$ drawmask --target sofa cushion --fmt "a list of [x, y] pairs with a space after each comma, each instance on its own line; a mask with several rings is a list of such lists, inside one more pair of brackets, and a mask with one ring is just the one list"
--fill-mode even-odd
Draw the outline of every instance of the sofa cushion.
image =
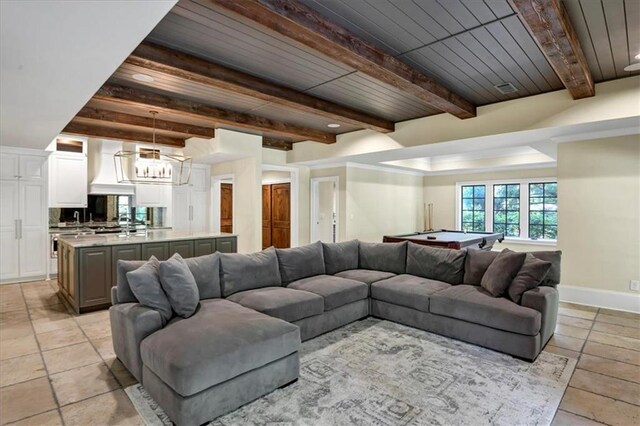
[[352, 240], [348, 241], [335, 243], [322, 243], [325, 266], [325, 273], [328, 275], [334, 275], [345, 270], [358, 269], [359, 245], [358, 240]]
[[494, 297], [479, 286], [463, 285], [457, 285], [433, 294], [430, 298], [430, 312], [435, 314], [458, 319], [505, 331], [534, 336], [539, 333], [541, 324], [541, 315], [537, 311], [517, 304], [506, 298], [498, 298]]
[[526, 257], [526, 253], [521, 253], [515, 252], [505, 249], [497, 256], [489, 266], [483, 276], [481, 282], [481, 287], [495, 297], [503, 295], [521, 268]]
[[209, 299], [201, 302], [199, 309], [192, 317], [185, 319], [176, 317], [170, 324], [143, 340], [141, 347], [141, 354], [144, 365], [154, 373], [179, 394], [185, 397], [192, 395], [237, 376], [282, 358], [297, 351], [300, 346], [300, 336], [298, 327], [281, 320], [260, 313], [224, 299]]
[[371, 298], [397, 305], [404, 306], [424, 312], [429, 312], [429, 299], [431, 295], [437, 292], [451, 287], [450, 284], [443, 282], [406, 274], [402, 274], [388, 279], [376, 282], [371, 285]]
[[324, 299], [324, 310], [328, 311], [353, 302], [367, 298], [369, 293], [368, 285], [362, 282], [329, 275], [318, 275], [316, 276], [307, 278], [290, 283], [287, 288], [302, 290], [322, 296]]
[[[201, 299], [217, 298], [221, 297], [220, 275], [220, 253], [213, 253], [213, 254], [183, 259], [193, 275], [198, 287], [199, 294]], [[118, 260], [117, 265], [117, 289], [116, 291], [118, 303], [134, 303], [139, 301], [132, 292], [128, 281], [126, 277], [126, 273], [134, 270], [145, 264], [147, 261], [139, 260], [128, 261], [126, 260]]]
[[148, 261], [138, 268], [127, 273], [127, 279], [130, 286], [131, 290], [140, 304], [155, 310], [159, 312], [164, 326], [173, 316], [172, 308], [168, 298], [163, 289], [160, 281], [159, 272], [160, 261], [153, 255]]
[[396, 275], [393, 273], [380, 271], [361, 269], [353, 269], [355, 270], [350, 270], [339, 272], [335, 276], [348, 279], [362, 282], [367, 284], [371, 284], [374, 282], [390, 278]]
[[466, 250], [458, 250], [430, 247], [409, 242], [407, 249], [407, 274], [423, 277], [456, 285], [462, 283], [464, 275], [464, 268], [465, 264]]
[[179, 253], [175, 253], [166, 261], [160, 262], [159, 269], [159, 273], [160, 281], [174, 312], [180, 317], [187, 318], [194, 314], [199, 302], [199, 295], [198, 288], [193, 275]]
[[308, 317], [324, 313], [324, 301], [321, 296], [305, 291], [281, 287], [269, 287], [265, 288], [250, 290], [236, 293], [227, 299], [241, 305], [280, 319], [291, 322], [299, 320]]
[[463, 283], [471, 285], [479, 286], [484, 275], [489, 266], [498, 255], [500, 253], [496, 251], [490, 251], [475, 249], [468, 249], [465, 261], [465, 270], [463, 279]]
[[315, 243], [295, 248], [281, 249], [276, 249], [282, 283], [287, 284], [293, 281], [317, 275], [321, 275], [325, 273], [325, 268], [322, 243], [318, 241]]
[[378, 271], [390, 272], [396, 274], [405, 274], [406, 267], [407, 241], [397, 243], [375, 243], [359, 242], [359, 268]]
[[281, 279], [277, 256], [275, 248], [269, 248], [260, 252], [249, 254], [227, 253], [220, 254], [220, 270], [223, 296], [227, 297], [237, 292], [265, 287], [281, 286]]
[[561, 259], [562, 251], [541, 251], [529, 252], [536, 258], [545, 261], [551, 262], [551, 267], [543, 280], [540, 284], [540, 286], [549, 286], [556, 287], [560, 283], [561, 273]]
[[521, 299], [523, 293], [531, 289], [535, 288], [540, 284], [547, 274], [552, 265], [551, 262], [542, 261], [534, 257], [531, 253], [527, 253], [525, 260], [521, 268], [509, 286], [508, 291], [509, 298], [516, 303], [520, 303]]

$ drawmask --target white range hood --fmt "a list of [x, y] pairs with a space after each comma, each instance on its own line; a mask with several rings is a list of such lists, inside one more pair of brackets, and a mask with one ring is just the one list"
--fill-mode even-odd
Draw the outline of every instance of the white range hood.
[[90, 139], [88, 145], [88, 157], [89, 179], [88, 193], [92, 195], [134, 195], [135, 188], [134, 184], [120, 183], [117, 180], [114, 159], [114, 154], [119, 151], [123, 150], [123, 142], [101, 139]]

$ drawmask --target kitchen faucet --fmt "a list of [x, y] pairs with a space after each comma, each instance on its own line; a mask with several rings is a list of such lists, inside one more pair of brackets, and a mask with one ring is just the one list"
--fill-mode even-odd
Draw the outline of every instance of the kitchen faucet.
[[78, 227], [80, 226], [79, 215], [79, 211], [74, 211], [74, 212], [73, 216], [76, 222], [76, 226]]

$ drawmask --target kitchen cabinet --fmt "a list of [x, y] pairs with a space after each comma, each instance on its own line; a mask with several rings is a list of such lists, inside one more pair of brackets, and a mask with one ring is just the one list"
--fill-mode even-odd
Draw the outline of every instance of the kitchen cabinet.
[[190, 183], [186, 185], [175, 187], [173, 191], [173, 229], [181, 231], [199, 232], [206, 231], [209, 226], [209, 209], [210, 175], [210, 167], [206, 165], [193, 165], [191, 173]]
[[194, 241], [177, 241], [169, 243], [169, 257], [176, 253], [180, 254], [181, 257], [185, 258], [194, 257]]
[[78, 280], [86, 284], [80, 288], [80, 296], [79, 301], [81, 306], [88, 308], [95, 306], [102, 306], [111, 302], [110, 293], [112, 285], [112, 274], [111, 247], [93, 247], [78, 249]]
[[141, 251], [142, 259], [148, 259], [152, 256], [154, 256], [161, 261], [166, 260], [170, 257], [169, 254], [169, 244], [164, 242], [157, 242], [155, 243], [148, 243], [142, 244], [142, 249]]
[[216, 250], [216, 239], [203, 239], [199, 240], [194, 240], [194, 257], [206, 255], [214, 253]]
[[135, 188], [135, 196], [134, 205], [138, 207], [170, 207], [172, 200], [172, 187], [169, 185], [137, 184]]
[[3, 150], [0, 154], [0, 164], [2, 169], [0, 175], [0, 282], [10, 282], [45, 278], [47, 273], [48, 247], [48, 229], [46, 199], [46, 154], [38, 152], [32, 155], [30, 149], [28, 155], [20, 152], [7, 152]]
[[225, 237], [216, 239], [216, 251], [223, 253], [235, 253], [237, 250], [237, 237]]
[[55, 152], [50, 155], [49, 164], [49, 207], [87, 207], [88, 197], [87, 158], [85, 154], [81, 153], [63, 152]]

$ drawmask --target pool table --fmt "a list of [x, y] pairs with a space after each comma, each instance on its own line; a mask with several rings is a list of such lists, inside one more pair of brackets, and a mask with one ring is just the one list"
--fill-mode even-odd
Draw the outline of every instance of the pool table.
[[388, 236], [383, 236], [383, 242], [395, 242], [410, 241], [417, 244], [426, 245], [444, 248], [459, 249], [470, 247], [486, 250], [491, 250], [496, 240], [502, 242], [504, 238], [504, 233], [476, 232], [471, 232], [443, 230], [437, 231], [429, 231], [398, 235]]

